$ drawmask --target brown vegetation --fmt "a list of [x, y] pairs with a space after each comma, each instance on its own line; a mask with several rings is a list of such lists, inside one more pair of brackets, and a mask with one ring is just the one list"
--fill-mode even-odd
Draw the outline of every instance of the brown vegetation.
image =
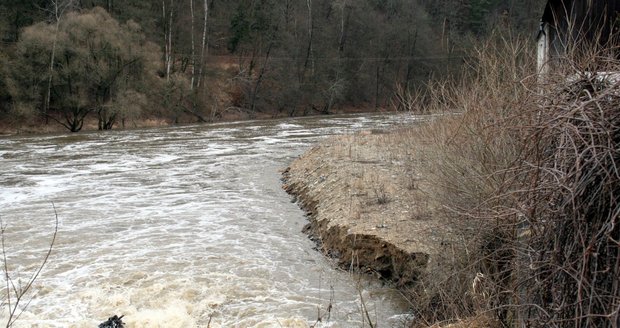
[[431, 143], [426, 174], [436, 189], [431, 194], [442, 209], [447, 224], [457, 229], [468, 242], [460, 257], [449, 259], [450, 273], [441, 279], [432, 271], [422, 279], [424, 287], [413, 291], [427, 322], [489, 314], [505, 326], [539, 326], [616, 327], [618, 323], [620, 263], [618, 222], [620, 205], [618, 162], [620, 158], [619, 84], [587, 70], [595, 61], [600, 71], [618, 71], [618, 61], [607, 52], [594, 51], [574, 53], [545, 85], [536, 84], [530, 46], [519, 39], [502, 38], [487, 43], [479, 49], [471, 73], [459, 84], [438, 88], [428, 104], [433, 112], [443, 111], [448, 107], [459, 114], [444, 117], [417, 131], [417, 138]]
[[[618, 162], [620, 158], [620, 116], [617, 109], [620, 104], [620, 85], [614, 75], [599, 74], [586, 70], [595, 66], [599, 71], [619, 71], [620, 65], [611, 52], [587, 47], [567, 58], [543, 84], [538, 84], [531, 42], [518, 37], [497, 36], [477, 48], [462, 79], [457, 82], [435, 82], [426, 93], [408, 97], [416, 100], [417, 110], [432, 113], [428, 122], [416, 127], [384, 135], [362, 135], [332, 141], [309, 153], [291, 166], [291, 171], [307, 165], [300, 175], [309, 179], [293, 188], [304, 199], [319, 201], [307, 204], [315, 218], [329, 218], [313, 224], [335, 228], [312, 230], [329, 242], [323, 250], [337, 249], [344, 262], [359, 263], [372, 268], [378, 253], [369, 252], [366, 260], [344, 256], [347, 251], [362, 254], [357, 248], [343, 242], [370, 234], [377, 237], [374, 247], [390, 244], [410, 253], [426, 254], [428, 258], [407, 291], [414, 305], [419, 325], [441, 327], [565, 327], [617, 327], [619, 320], [620, 282], [620, 206]], [[381, 178], [367, 178], [363, 187], [352, 188], [346, 177], [355, 174], [355, 160], [361, 153], [364, 165]], [[382, 222], [369, 220], [367, 213], [375, 206], [384, 206], [387, 226], [399, 222], [398, 230], [406, 235], [374, 229]], [[335, 214], [344, 204], [337, 195], [357, 195], [359, 189], [372, 201], [359, 203], [354, 212]], [[430, 215], [423, 229], [415, 216], [404, 219], [388, 208], [391, 204], [404, 209], [415, 207]], [[438, 232], [441, 242], [433, 244], [430, 232]], [[330, 235], [331, 231], [345, 231], [335, 241]], [[406, 183], [406, 171], [415, 172], [415, 178]], [[406, 243], [412, 239], [423, 240], [417, 244]], [[372, 226], [355, 227], [369, 221]], [[316, 192], [329, 194], [321, 198]]]

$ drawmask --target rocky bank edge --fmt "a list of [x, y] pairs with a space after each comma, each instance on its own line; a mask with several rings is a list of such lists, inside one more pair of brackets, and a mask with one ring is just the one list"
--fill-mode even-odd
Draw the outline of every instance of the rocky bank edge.
[[304, 229], [317, 244], [319, 249], [327, 255], [336, 259], [344, 269], [361, 269], [397, 283], [401, 287], [411, 286], [425, 269], [433, 262], [434, 256], [452, 234], [446, 226], [434, 218], [434, 210], [428, 196], [428, 182], [424, 179], [420, 169], [424, 164], [424, 150], [419, 146], [408, 144], [402, 140], [402, 133], [392, 134], [366, 131], [355, 135], [333, 137], [316, 146], [294, 161], [283, 173], [284, 189], [293, 196], [307, 213], [310, 222]]

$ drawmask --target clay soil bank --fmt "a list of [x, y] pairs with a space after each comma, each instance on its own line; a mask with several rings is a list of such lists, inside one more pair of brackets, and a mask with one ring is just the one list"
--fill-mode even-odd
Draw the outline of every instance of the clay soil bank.
[[343, 268], [353, 270], [361, 269], [405, 287], [413, 285], [422, 272], [433, 262], [434, 257], [451, 235], [449, 229], [436, 218], [434, 207], [428, 195], [429, 187], [424, 177], [424, 146], [412, 143], [407, 131], [388, 133], [367, 131], [354, 135], [333, 137], [319, 144], [294, 161], [284, 172], [284, 188], [293, 195], [308, 215], [310, 221], [305, 230], [317, 244], [319, 249], [327, 255], [336, 259]]

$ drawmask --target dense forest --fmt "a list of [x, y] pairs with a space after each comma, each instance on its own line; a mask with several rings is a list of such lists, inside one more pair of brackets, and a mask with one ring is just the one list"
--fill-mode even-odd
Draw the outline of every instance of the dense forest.
[[148, 120], [163, 123], [205, 122], [226, 118], [242, 118], [294, 116], [352, 110], [400, 110], [396, 94], [423, 87], [429, 78], [442, 76], [458, 69], [464, 61], [463, 53], [477, 39], [484, 38], [497, 28], [535, 35], [543, 1], [539, 0], [292, 0], [144, 0], [140, 1], [100, 0], [1, 0], [0, 8], [0, 127], [56, 125], [77, 132], [85, 126], [105, 130], [120, 126], [137, 126]]

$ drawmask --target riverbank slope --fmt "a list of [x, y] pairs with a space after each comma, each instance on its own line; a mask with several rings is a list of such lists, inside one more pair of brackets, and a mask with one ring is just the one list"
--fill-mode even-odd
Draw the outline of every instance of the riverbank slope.
[[[295, 160], [283, 173], [284, 188], [307, 213], [309, 221], [304, 230], [317, 244], [317, 249], [335, 260], [344, 270], [365, 272], [394, 283], [412, 303], [413, 308], [440, 310], [436, 302], [449, 303], [443, 298], [459, 290], [475, 298], [469, 289], [472, 283], [471, 276], [465, 271], [455, 274], [458, 266], [470, 263], [468, 248], [476, 245], [471, 227], [463, 227], [446, 218], [434, 195], [437, 191], [430, 178], [433, 169], [431, 164], [432, 146], [420, 138], [417, 127], [392, 132], [366, 131], [352, 135], [334, 136], [320, 143]], [[459, 320], [452, 320], [434, 325], [423, 320], [417, 324], [435, 327], [500, 327], [499, 323], [484, 313]]]
[[334, 258], [346, 269], [362, 269], [394, 282], [402, 287], [411, 286], [451, 238], [451, 230], [434, 215], [435, 209], [427, 194], [429, 188], [419, 168], [424, 164], [424, 145], [413, 145], [402, 140], [403, 133], [393, 134], [367, 131], [354, 135], [333, 137], [314, 147], [292, 163], [284, 172], [284, 188], [299, 202], [301, 207], [307, 211], [310, 221], [305, 230], [317, 244], [321, 251]]

